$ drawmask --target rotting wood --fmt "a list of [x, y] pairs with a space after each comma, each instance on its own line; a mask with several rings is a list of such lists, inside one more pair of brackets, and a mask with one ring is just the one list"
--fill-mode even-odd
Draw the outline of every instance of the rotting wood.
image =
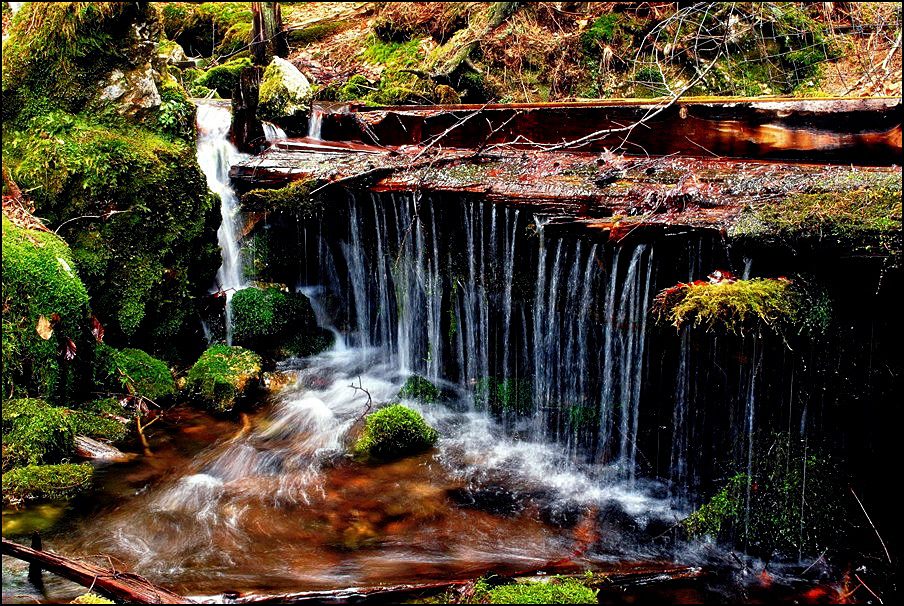
[[[309, 604], [328, 602], [385, 603], [432, 596], [451, 590], [463, 589], [476, 582], [476, 578], [448, 580], [447, 581], [311, 591], [266, 595], [248, 595], [235, 597], [231, 602], [241, 604], [274, 604], [278, 603]], [[708, 574], [703, 568], [670, 564], [659, 565], [649, 564], [630, 570], [621, 570], [610, 573], [602, 572], [587, 581], [589, 586], [603, 588], [620, 588], [637, 587], [660, 583], [698, 579]], [[502, 579], [509, 579], [519, 582], [539, 582], [548, 581], [551, 575], [558, 574], [563, 577], [585, 579], [586, 573], [574, 572], [581, 567], [570, 562], [535, 569], [529, 572], [499, 575]]]
[[40, 567], [47, 571], [72, 581], [108, 598], [128, 603], [151, 604], [189, 604], [193, 601], [163, 588], [154, 585], [138, 575], [101, 567], [87, 562], [66, 557], [46, 551], [39, 551], [2, 538], [2, 553]]

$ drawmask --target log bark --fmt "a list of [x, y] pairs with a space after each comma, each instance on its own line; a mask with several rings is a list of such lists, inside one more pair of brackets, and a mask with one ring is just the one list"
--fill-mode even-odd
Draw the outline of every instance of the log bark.
[[189, 604], [194, 602], [170, 591], [154, 585], [137, 575], [105, 568], [86, 562], [76, 560], [45, 551], [39, 551], [2, 538], [2, 554], [22, 560], [88, 588], [97, 593], [114, 600], [128, 603], [151, 604]]
[[266, 66], [274, 56], [285, 58], [289, 50], [286, 32], [283, 27], [279, 2], [252, 2], [252, 37], [251, 50], [254, 64], [260, 66]]

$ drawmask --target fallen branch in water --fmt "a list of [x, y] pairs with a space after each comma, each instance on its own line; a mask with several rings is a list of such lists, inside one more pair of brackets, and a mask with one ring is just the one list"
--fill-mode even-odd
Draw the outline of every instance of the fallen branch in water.
[[154, 585], [136, 574], [118, 571], [113, 568], [105, 568], [45, 551], [39, 551], [2, 538], [2, 553], [38, 566], [52, 573], [72, 581], [108, 598], [128, 603], [151, 604], [189, 604], [194, 602], [184, 597]]
[[[269, 595], [247, 595], [234, 598], [231, 603], [246, 604], [274, 604], [278, 603], [311, 604], [330, 602], [381, 603], [396, 602], [435, 595], [451, 590], [465, 591], [479, 579], [469, 578], [437, 582], [311, 591]], [[560, 576], [568, 578], [585, 579], [589, 586], [603, 589], [637, 587], [657, 583], [700, 578], [706, 574], [702, 568], [672, 565], [652, 566], [622, 572], [600, 573], [589, 580], [584, 572], [575, 572], [580, 569], [575, 563], [549, 565], [521, 573], [500, 576], [522, 582], [543, 582], [548, 580], [550, 575], [561, 571]]]

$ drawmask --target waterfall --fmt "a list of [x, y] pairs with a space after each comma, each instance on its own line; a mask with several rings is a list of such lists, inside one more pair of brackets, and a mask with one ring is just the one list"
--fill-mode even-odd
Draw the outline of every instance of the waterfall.
[[199, 103], [197, 110], [197, 126], [198, 130], [197, 157], [198, 163], [206, 178], [209, 189], [220, 197], [221, 222], [217, 235], [223, 261], [217, 272], [216, 281], [210, 292], [223, 292], [226, 297], [226, 343], [231, 344], [232, 331], [231, 300], [234, 292], [245, 287], [246, 283], [243, 273], [243, 264], [239, 241], [242, 229], [238, 198], [231, 186], [229, 172], [231, 166], [245, 158], [230, 141], [231, 113], [227, 108], [216, 104]]
[[266, 141], [271, 144], [279, 140], [283, 140], [287, 138], [287, 135], [283, 129], [267, 121], [262, 121], [262, 126], [265, 136]]
[[321, 132], [324, 113], [323, 109], [318, 106], [312, 106], [308, 124], [308, 138], [317, 140], [321, 140]]

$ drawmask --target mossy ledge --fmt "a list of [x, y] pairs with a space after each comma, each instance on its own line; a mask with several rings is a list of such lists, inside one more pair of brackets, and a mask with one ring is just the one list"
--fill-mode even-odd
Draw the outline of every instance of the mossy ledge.
[[410, 375], [398, 393], [398, 398], [406, 398], [416, 400], [423, 403], [432, 403], [440, 400], [441, 393], [438, 387], [425, 378], [419, 375]]
[[366, 420], [364, 430], [352, 449], [357, 456], [367, 459], [386, 461], [425, 451], [432, 447], [438, 439], [438, 432], [428, 425], [420, 413], [401, 404], [391, 404], [369, 415]]
[[261, 288], [247, 288], [237, 292], [232, 299], [233, 327], [233, 339], [236, 344], [276, 359], [297, 356], [313, 355], [329, 347], [333, 341], [333, 334], [319, 328], [309, 299], [301, 293], [286, 292], [277, 287]]
[[764, 324], [780, 333], [820, 335], [826, 331], [831, 318], [831, 305], [824, 291], [800, 279], [779, 278], [755, 278], [747, 280], [726, 279], [714, 281], [699, 281], [678, 284], [662, 291], [653, 299], [652, 311], [658, 322], [670, 324], [679, 329], [685, 326], [698, 327], [708, 331], [722, 329], [731, 333], [742, 334]]
[[53, 465], [31, 465], [13, 469], [2, 474], [3, 504], [17, 506], [29, 500], [57, 500], [70, 498], [89, 487], [93, 473], [93, 467], [89, 464], [75, 464], [68, 463]]
[[252, 351], [237, 346], [215, 345], [206, 350], [192, 367], [187, 376], [186, 386], [191, 397], [213, 412], [224, 413], [232, 411], [240, 399], [244, 395], [259, 383], [262, 369], [262, 361], [260, 356]]

